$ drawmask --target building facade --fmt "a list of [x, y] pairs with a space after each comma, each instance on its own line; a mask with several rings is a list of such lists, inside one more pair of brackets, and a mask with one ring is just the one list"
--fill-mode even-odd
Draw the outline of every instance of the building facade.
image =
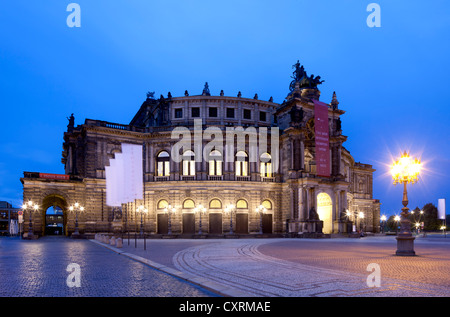
[[[15, 225], [18, 226], [17, 222], [18, 220], [18, 213], [19, 209], [18, 208], [14, 208], [11, 204], [5, 201], [0, 201], [0, 235], [11, 235], [12, 232], [15, 232], [15, 230], [12, 230], [11, 225]], [[13, 223], [11, 221], [12, 219]]]
[[[345, 112], [341, 110], [335, 94], [330, 103], [319, 102], [321, 78], [308, 77], [303, 67], [297, 62], [288, 95], [283, 103], [259, 100], [257, 94], [252, 98], [244, 98], [239, 91], [238, 96], [211, 95], [207, 82], [201, 94], [192, 96], [186, 91], [184, 96], [155, 98], [153, 93], [148, 93], [147, 98], [128, 125], [88, 119], [83, 124], [75, 126], [73, 114], [64, 137], [62, 163], [65, 167], [65, 175], [44, 174], [35, 172], [24, 172], [23, 182], [24, 202], [33, 201], [40, 206], [32, 215], [34, 233], [40, 235], [48, 233], [48, 209], [56, 210], [63, 216], [60, 225], [64, 234], [70, 235], [78, 228], [81, 233], [111, 232], [144, 232], [148, 234], [197, 234], [220, 235], [229, 233], [240, 234], [300, 234], [306, 236], [339, 233], [345, 234], [355, 230], [379, 232], [380, 201], [373, 199], [372, 185], [374, 168], [370, 165], [356, 162], [342, 144], [348, 139], [343, 133], [340, 118]], [[105, 169], [124, 143], [139, 145], [143, 147], [143, 197], [139, 200], [123, 203], [120, 208], [108, 207]], [[324, 106], [326, 119], [326, 141], [318, 144], [317, 115], [318, 103]], [[318, 152], [324, 145], [327, 153], [322, 164], [328, 172], [324, 176], [318, 170]], [[71, 208], [76, 203], [82, 204], [84, 211]], [[187, 141], [188, 146], [180, 147], [180, 140]], [[140, 205], [146, 212], [139, 212]]]

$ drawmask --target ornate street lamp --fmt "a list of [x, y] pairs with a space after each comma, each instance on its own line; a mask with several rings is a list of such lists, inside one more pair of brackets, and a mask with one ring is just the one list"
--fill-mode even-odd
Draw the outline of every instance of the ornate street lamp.
[[259, 206], [255, 209], [258, 214], [259, 212], [260, 218], [260, 229], [259, 234], [263, 234], [263, 227], [262, 220], [263, 214], [268, 210], [262, 205]]
[[139, 212], [141, 216], [140, 233], [141, 237], [142, 237], [144, 233], [143, 228], [143, 216], [144, 212], [146, 214], [148, 213], [148, 209], [147, 209], [142, 205], [140, 205], [137, 209], [136, 207], [136, 211], [138, 214]]
[[233, 216], [233, 212], [235, 209], [235, 205], [231, 204], [229, 205], [225, 208], [225, 212], [229, 214], [230, 214], [230, 234], [233, 234], [233, 225], [232, 220]]
[[76, 218], [75, 219], [75, 230], [73, 234], [74, 235], [79, 235], [78, 224], [78, 211], [83, 212], [85, 207], [81, 206], [77, 201], [74, 205], [69, 207], [69, 209], [71, 212], [75, 211]]
[[176, 208], [171, 206], [172, 205], [168, 205], [164, 210], [167, 214], [168, 212], [168, 234], [170, 235], [172, 234], [171, 225], [171, 213], [175, 213], [176, 212]]
[[194, 208], [194, 212], [199, 214], [199, 235], [203, 234], [202, 233], [202, 214], [205, 214], [207, 210], [206, 208], [201, 205], [198, 205], [200, 206]]
[[22, 208], [24, 211], [29, 210], [29, 227], [28, 238], [31, 238], [34, 234], [33, 235], [32, 220], [32, 213], [33, 211], [37, 211], [39, 208], [39, 206], [31, 201], [27, 201], [29, 202], [25, 204], [23, 204]]
[[421, 165], [420, 161], [416, 159], [413, 160], [408, 153], [404, 152], [399, 160], [398, 160], [393, 164], [391, 169], [394, 182], [394, 185], [399, 184], [403, 184], [404, 186], [402, 203], [403, 205], [400, 221], [400, 234], [396, 237], [397, 241], [397, 248], [396, 255], [405, 256], [411, 256], [415, 255], [414, 246], [414, 241], [415, 237], [412, 236], [410, 222], [408, 218], [409, 210], [408, 206], [407, 187], [407, 183], [415, 184], [418, 180], [418, 176], [420, 171]]

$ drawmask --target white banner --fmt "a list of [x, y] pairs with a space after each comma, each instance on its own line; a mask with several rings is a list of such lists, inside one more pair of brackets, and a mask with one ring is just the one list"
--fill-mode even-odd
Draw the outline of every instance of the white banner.
[[439, 199], [438, 202], [438, 219], [445, 219], [446, 215], [445, 206], [445, 199]]
[[143, 199], [143, 188], [142, 145], [122, 144], [122, 153], [116, 153], [115, 158], [110, 160], [110, 166], [105, 166], [106, 180], [106, 202], [108, 206], [114, 206], [119, 207], [123, 204], [139, 199]]

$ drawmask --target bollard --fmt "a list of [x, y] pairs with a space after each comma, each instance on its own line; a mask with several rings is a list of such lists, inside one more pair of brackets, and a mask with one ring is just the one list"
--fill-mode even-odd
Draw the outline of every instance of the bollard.
[[114, 236], [112, 238], [111, 236], [110, 243], [108, 243], [112, 246], [115, 246], [116, 244], [116, 240]]
[[118, 238], [116, 241], [116, 247], [118, 248], [122, 248], [123, 245], [122, 238]]

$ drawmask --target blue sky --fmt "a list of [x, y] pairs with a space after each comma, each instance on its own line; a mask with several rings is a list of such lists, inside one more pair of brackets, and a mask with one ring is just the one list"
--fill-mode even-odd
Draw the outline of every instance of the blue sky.
[[349, 137], [345, 145], [357, 161], [374, 165], [374, 198], [380, 199], [382, 213], [391, 214], [401, 212], [402, 187], [392, 185], [388, 165], [405, 149], [422, 160], [425, 166], [418, 183], [409, 187], [409, 207], [413, 208], [445, 197], [450, 202], [449, 178], [450, 174], [450, 95], [449, 91], [450, 3], [444, 0], [422, 1], [376, 1], [381, 7], [381, 28], [370, 28], [366, 25], [368, 0], [283, 1], [174, 1], [115, 0], [75, 1], [81, 8], [81, 28], [69, 28], [66, 23], [68, 1], [56, 0], [39, 1], [19, 0], [3, 0], [0, 7], [0, 107], [2, 116], [0, 147], [0, 198], [20, 207], [22, 199], [22, 187], [20, 180], [24, 171], [64, 173], [61, 158], [63, 135], [68, 122], [66, 118], [74, 112], [76, 124], [82, 124], [86, 118], [129, 124], [150, 90], [165, 95], [182, 96], [187, 89], [191, 94], [200, 94], [207, 80], [212, 94], [218, 95], [222, 88], [226, 95], [235, 96], [240, 90], [244, 97], [253, 97], [255, 93], [267, 101], [272, 95], [275, 102], [281, 103], [289, 92], [293, 64], [299, 59], [309, 74], [320, 75], [325, 81], [321, 86], [321, 100], [328, 103], [336, 90], [340, 108], [346, 111], [342, 118], [343, 133]]

